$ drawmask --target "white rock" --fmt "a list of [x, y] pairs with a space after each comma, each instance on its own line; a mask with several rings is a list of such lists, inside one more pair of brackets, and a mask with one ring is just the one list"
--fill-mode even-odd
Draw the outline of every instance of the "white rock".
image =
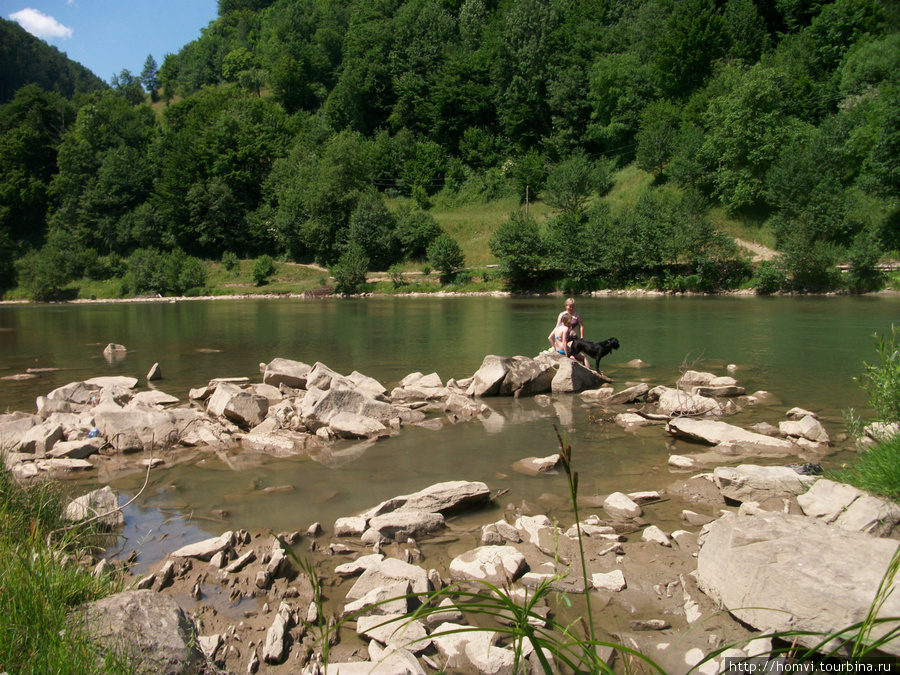
[[671, 547], [671, 542], [668, 537], [658, 526], [651, 525], [643, 530], [642, 537], [642, 541], [654, 542], [667, 547]]
[[392, 614], [388, 615], [379, 615], [361, 616], [357, 621], [357, 633], [386, 645], [391, 645], [405, 648], [414, 653], [418, 653], [428, 648], [431, 644], [425, 626], [421, 621], [408, 619], [405, 614]]
[[517, 579], [524, 571], [526, 564], [524, 555], [516, 549], [510, 546], [483, 546], [467, 552], [455, 558], [450, 564], [450, 573], [452, 581], [481, 580], [499, 586]]
[[761, 502], [774, 498], [786, 498], [805, 493], [813, 484], [818, 477], [799, 474], [790, 467], [746, 465], [735, 467], [718, 467], [714, 470], [715, 482], [724, 497], [740, 502], [749, 501]]
[[668, 459], [668, 465], [674, 469], [685, 470], [691, 470], [695, 469], [697, 465], [695, 460], [689, 457], [678, 455], [671, 455]]
[[615, 570], [608, 573], [595, 573], [591, 575], [591, 584], [594, 589], [598, 590], [614, 592], [619, 592], [626, 588], [626, 582], [622, 570]]
[[634, 518], [639, 517], [642, 513], [642, 508], [626, 495], [620, 492], [616, 492], [611, 494], [604, 500], [603, 505], [604, 510], [610, 515], [616, 518]]
[[233, 532], [229, 531], [216, 538], [212, 538], [188, 545], [181, 548], [171, 554], [172, 557], [187, 557], [196, 558], [207, 561], [215, 554], [228, 548], [232, 545], [233, 537]]
[[360, 536], [367, 530], [367, 519], [361, 516], [346, 517], [339, 518], [335, 521], [334, 528], [334, 537], [355, 537]]

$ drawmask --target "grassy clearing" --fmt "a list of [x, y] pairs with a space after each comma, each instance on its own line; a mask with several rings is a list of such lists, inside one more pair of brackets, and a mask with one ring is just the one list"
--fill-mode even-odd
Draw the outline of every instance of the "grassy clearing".
[[32, 674], [86, 675], [99, 672], [128, 673], [128, 665], [111, 656], [101, 663], [94, 647], [79, 631], [77, 626], [67, 624], [67, 611], [80, 604], [120, 591], [121, 582], [109, 576], [93, 577], [89, 570], [73, 561], [90, 539], [68, 531], [52, 546], [47, 543], [47, 536], [66, 525], [62, 518], [64, 503], [54, 483], [40, 482], [23, 486], [17, 483], [5, 468], [0, 469], [0, 605], [3, 609], [3, 619], [0, 623], [0, 669], [13, 674]]
[[635, 165], [631, 164], [613, 174], [614, 187], [604, 199], [609, 203], [613, 215], [619, 214], [627, 207], [633, 207], [641, 195], [645, 194], [652, 186], [654, 179], [652, 175], [639, 169]]

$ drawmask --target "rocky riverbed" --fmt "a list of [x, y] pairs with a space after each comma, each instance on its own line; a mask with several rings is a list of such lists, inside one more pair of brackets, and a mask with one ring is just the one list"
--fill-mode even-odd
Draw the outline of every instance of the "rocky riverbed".
[[[765, 649], [774, 631], [797, 630], [833, 631], [863, 619], [895, 549], [900, 508], [810, 473], [832, 443], [813, 412], [794, 407], [772, 423], [741, 428], [739, 412], [769, 397], [764, 391], [747, 394], [734, 377], [686, 370], [675, 385], [617, 387], [605, 376], [554, 354], [535, 358], [488, 356], [472, 377], [444, 382], [435, 374], [411, 373], [390, 390], [361, 373], [339, 374], [326, 366], [279, 359], [261, 365], [261, 381], [216, 380], [190, 391], [187, 404], [154, 388], [138, 391], [136, 378], [101, 378], [68, 384], [38, 399], [36, 412], [0, 415], [0, 444], [6, 465], [22, 480], [95, 469], [108, 464], [141, 464], [148, 469], [185, 453], [234, 446], [275, 455], [304, 453], [316, 461], [333, 464], [410, 425], [442, 426], [490, 417], [492, 396], [578, 396], [626, 429], [660, 424], [667, 435], [696, 442], [697, 452], [669, 457], [670, 469], [685, 472], [662, 491], [578, 496], [580, 523], [553, 521], [539, 503], [508, 503], [485, 483], [460, 480], [430, 485], [328, 523], [298, 523], [296, 531], [279, 533], [232, 530], [206, 541], [188, 542], [127, 583], [132, 590], [82, 610], [84, 625], [120, 625], [128, 636], [140, 636], [154, 672], [317, 672], [323, 639], [330, 639], [329, 671], [342, 673], [511, 672], [515, 652], [502, 621], [493, 625], [467, 609], [460, 591], [487, 581], [519, 605], [541, 590], [531, 621], [568, 627], [585, 613], [589, 593], [600, 639], [641, 652], [673, 673], [685, 672], [718, 647], [741, 641], [743, 650], [725, 655], [752, 655]], [[121, 518], [117, 497], [107, 488], [88, 494], [70, 508], [72, 519], [106, 516], [114, 529]], [[564, 471], [559, 453], [543, 457], [523, 457], [514, 470], [536, 474]], [[660, 503], [680, 505], [682, 527], [673, 528], [656, 519]], [[89, 561], [95, 574], [128, 573], [123, 561]], [[415, 623], [398, 618], [442, 602], [441, 612], [426, 610]], [[884, 615], [900, 616], [897, 592], [883, 609]], [[723, 666], [718, 658], [699, 667], [712, 673]], [[602, 655], [611, 661], [628, 657], [611, 648]], [[481, 625], [494, 631], [466, 632], [465, 625]], [[153, 625], [167, 627], [162, 635], [152, 635]], [[358, 439], [348, 449], [338, 439]], [[537, 657], [525, 646], [532, 669]]]

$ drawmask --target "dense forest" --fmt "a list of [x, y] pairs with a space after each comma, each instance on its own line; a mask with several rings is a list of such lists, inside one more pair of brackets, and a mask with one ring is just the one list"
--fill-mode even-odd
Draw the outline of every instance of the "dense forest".
[[16, 91], [26, 84], [36, 84], [46, 91], [55, 91], [70, 99], [77, 94], [101, 91], [109, 88], [105, 82], [83, 66], [67, 58], [65, 54], [30, 35], [17, 23], [0, 19], [0, 105], [11, 102]]
[[[359, 282], [358, 269], [383, 270], [405, 260], [429, 259], [446, 273], [463, 265], [458, 246], [428, 212], [443, 205], [511, 197], [550, 204], [553, 216], [539, 222], [523, 208], [495, 230], [489, 244], [510, 287], [525, 288], [566, 280], [575, 289], [639, 283], [708, 290], [744, 284], [753, 271], [708, 215], [714, 207], [771, 235], [780, 255], [754, 272], [759, 290], [822, 290], [849, 283], [853, 291], [878, 287], [878, 258], [900, 247], [900, 13], [898, 3], [868, 0], [219, 0], [219, 15], [196, 40], [157, 64], [150, 55], [141, 74], [122, 71], [106, 90], [76, 95], [35, 75], [0, 110], [0, 287], [27, 286], [34, 297], [48, 297], [75, 276], [122, 276], [125, 293], [180, 292], [203, 283], [201, 260], [264, 256], [329, 265], [344, 290]], [[631, 163], [654, 176], [651, 186], [625, 209], [611, 209], [604, 199], [616, 170]], [[3, 39], [4, 48], [32, 53], [26, 42]], [[4, 55], [4, 68], [24, 68], [22, 57]], [[850, 274], [840, 281], [835, 263], [849, 264]]]

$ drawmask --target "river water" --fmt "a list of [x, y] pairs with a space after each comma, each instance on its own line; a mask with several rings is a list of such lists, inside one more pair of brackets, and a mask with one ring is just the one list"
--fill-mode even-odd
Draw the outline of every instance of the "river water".
[[[217, 377], [246, 376], [261, 382], [259, 365], [277, 357], [323, 363], [344, 374], [357, 370], [391, 387], [410, 372], [438, 373], [443, 381], [474, 374], [486, 354], [534, 356], [549, 345], [547, 337], [562, 306], [562, 298], [478, 297], [377, 298], [357, 299], [246, 299], [139, 303], [0, 306], [0, 379], [42, 367], [57, 369], [28, 380], [0, 380], [0, 411], [34, 410], [34, 399], [65, 383], [102, 375], [126, 375], [138, 378], [141, 389], [152, 363], [159, 362], [164, 377], [155, 387], [186, 401], [188, 390]], [[412, 427], [366, 448], [346, 443], [338, 448], [346, 460], [327, 467], [302, 456], [278, 459], [234, 450], [185, 454], [186, 461], [153, 472], [147, 489], [126, 512], [126, 548], [137, 548], [147, 562], [181, 545], [184, 539], [217, 535], [230, 528], [294, 531], [320, 520], [328, 529], [334, 519], [443, 480], [482, 480], [496, 490], [509, 490], [498, 506], [526, 501], [565, 513], [563, 476], [529, 477], [512, 471], [512, 463], [526, 456], [546, 456], [558, 450], [555, 428], [566, 432], [580, 476], [581, 495], [663, 488], [676, 477], [667, 470], [667, 455], [701, 449], [669, 439], [659, 426], [629, 434], [610, 421], [602, 408], [587, 406], [579, 396], [563, 396], [543, 405], [533, 399], [488, 399], [495, 412], [485, 421], [448, 425], [439, 430]], [[855, 298], [659, 297], [578, 298], [577, 305], [590, 339], [618, 338], [622, 347], [600, 363], [618, 389], [639, 382], [673, 385], [685, 367], [725, 374], [728, 363], [738, 366], [735, 376], [749, 392], [765, 389], [775, 395], [770, 405], [748, 408], [730, 421], [744, 425], [762, 421], [777, 424], [789, 407], [800, 406], [817, 412], [833, 438], [844, 431], [842, 411], [852, 407], [867, 415], [867, 397], [854, 380], [877, 357], [872, 335], [887, 333], [900, 315], [900, 298], [889, 296]], [[112, 481], [124, 501], [140, 489], [144, 474], [133, 472], [74, 478], [69, 484], [72, 492], [83, 492], [100, 479]], [[123, 360], [109, 364], [102, 356], [103, 347], [113, 341], [129, 349]], [[824, 464], [848, 461], [840, 443]], [[624, 366], [635, 358], [651, 365], [640, 370]]]

